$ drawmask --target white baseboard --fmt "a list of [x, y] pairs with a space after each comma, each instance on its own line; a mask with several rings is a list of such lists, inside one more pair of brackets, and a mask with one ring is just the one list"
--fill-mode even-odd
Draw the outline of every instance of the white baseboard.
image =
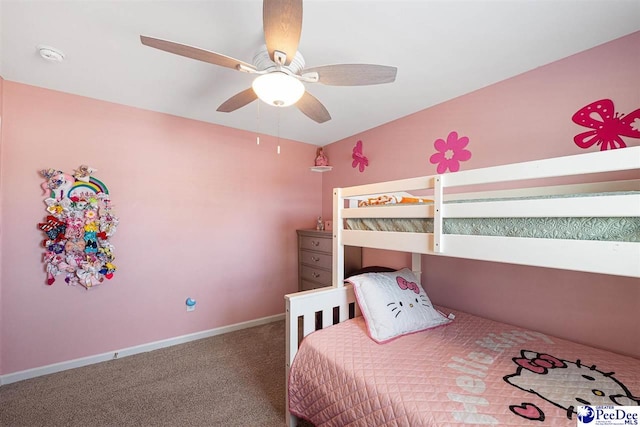
[[71, 360], [17, 372], [4, 375], [0, 375], [0, 386], [24, 380], [93, 364], [124, 357], [168, 347], [243, 329], [257, 326], [285, 319], [285, 313], [271, 316], [212, 329], [158, 341], [100, 354]]

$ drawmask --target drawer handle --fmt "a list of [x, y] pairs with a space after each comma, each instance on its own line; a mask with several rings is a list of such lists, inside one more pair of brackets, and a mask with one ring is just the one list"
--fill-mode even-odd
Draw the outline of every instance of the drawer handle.
[[315, 247], [319, 246], [320, 242], [318, 241], [314, 241], [312, 240], [311, 242], [313, 246], [317, 246]]
[[311, 259], [315, 262], [319, 262], [320, 260], [320, 258], [318, 257], [312, 256]]
[[312, 274], [314, 278], [319, 278], [320, 276], [320, 274], [316, 272], [313, 272]]

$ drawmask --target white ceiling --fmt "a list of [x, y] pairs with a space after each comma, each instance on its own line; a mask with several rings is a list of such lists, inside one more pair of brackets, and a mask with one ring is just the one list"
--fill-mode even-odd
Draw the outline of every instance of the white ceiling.
[[[320, 145], [325, 145], [633, 32], [640, 30], [640, 0], [440, 0], [386, 1], [358, 0], [346, 1], [308, 0], [304, 2], [302, 34], [299, 47], [308, 67], [342, 63], [367, 63], [398, 66], [396, 82], [377, 86], [346, 87], [306, 84], [307, 90], [325, 105], [333, 119], [318, 125], [293, 107], [277, 108], [255, 102], [232, 113], [216, 113], [216, 108], [228, 98], [250, 86], [253, 76], [143, 46], [138, 39], [141, 34], [182, 43], [221, 53], [250, 63], [263, 42], [261, 0], [156, 1], [112, 1], [0, 0], [0, 74], [4, 79], [131, 106]], [[42, 43], [62, 50], [67, 58], [61, 63], [49, 63], [39, 57], [36, 47]]]

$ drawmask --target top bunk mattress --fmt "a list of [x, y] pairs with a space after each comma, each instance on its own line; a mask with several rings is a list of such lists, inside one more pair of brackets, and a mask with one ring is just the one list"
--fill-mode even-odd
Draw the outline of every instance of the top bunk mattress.
[[457, 319], [449, 325], [405, 336], [380, 346], [368, 337], [364, 320], [360, 317], [315, 332], [305, 337], [292, 365], [289, 378], [290, 412], [319, 426], [372, 426], [387, 425], [410, 426], [483, 425], [518, 426], [529, 425], [576, 426], [581, 406], [609, 405], [638, 406], [640, 393], [640, 360], [575, 343], [452, 310]]
[[[606, 217], [587, 216], [573, 217], [510, 217], [506, 210], [504, 217], [443, 218], [443, 234], [493, 236], [560, 239], [640, 242], [640, 216]], [[349, 218], [345, 220], [346, 229], [352, 230], [434, 233], [434, 218], [375, 218]], [[629, 192], [559, 195], [516, 198], [455, 200], [444, 203], [470, 203], [479, 202], [559, 199], [606, 196], [611, 194], [637, 196], [640, 192], [630, 190]], [[366, 209], [367, 204], [360, 203], [361, 207]], [[401, 203], [392, 203], [396, 206]]]

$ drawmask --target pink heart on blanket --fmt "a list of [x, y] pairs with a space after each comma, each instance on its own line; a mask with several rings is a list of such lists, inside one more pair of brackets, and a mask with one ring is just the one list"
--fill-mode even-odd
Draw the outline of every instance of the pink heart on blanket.
[[532, 420], [537, 420], [542, 421], [545, 419], [544, 414], [535, 404], [529, 403], [523, 403], [520, 405], [510, 405], [509, 408], [513, 413], [527, 419]]

